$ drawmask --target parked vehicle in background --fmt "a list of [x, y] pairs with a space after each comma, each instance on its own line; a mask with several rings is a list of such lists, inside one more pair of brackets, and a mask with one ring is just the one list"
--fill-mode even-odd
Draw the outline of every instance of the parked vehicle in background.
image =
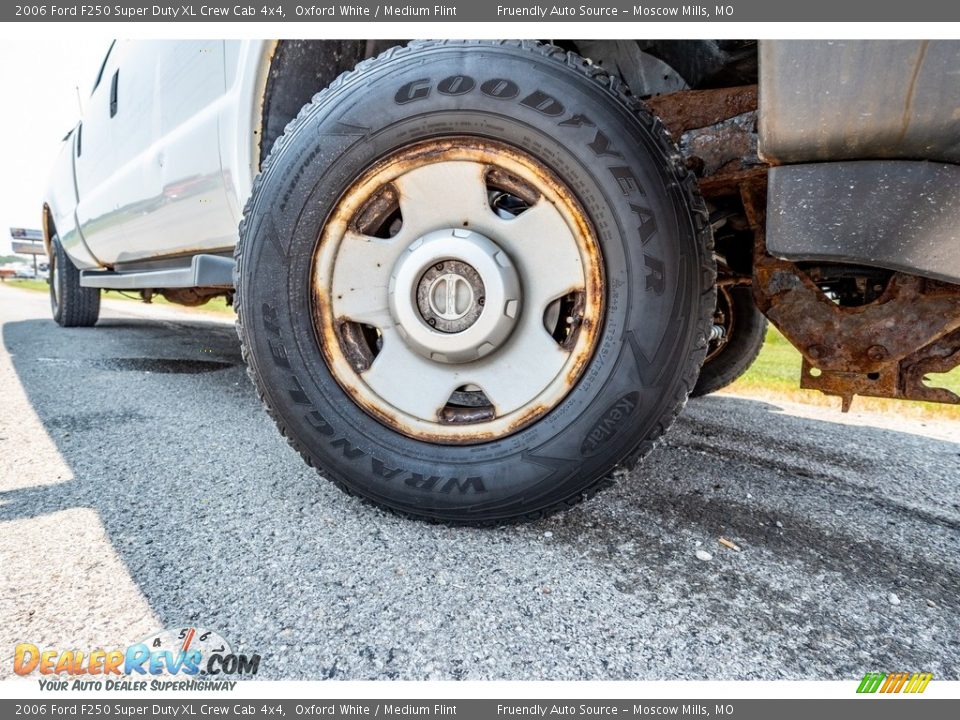
[[736, 379], [756, 356], [769, 318], [804, 354], [801, 385], [841, 396], [845, 410], [855, 394], [960, 403], [924, 377], [960, 365], [960, 282], [957, 119], [960, 42], [574, 41], [561, 42], [191, 41], [114, 43], [96, 75], [84, 117], [65, 139], [42, 212], [54, 317], [64, 327], [96, 324], [101, 290], [133, 291], [192, 306], [223, 295], [236, 306], [240, 338], [255, 386], [280, 430], [311, 465], [349, 492], [411, 517], [480, 524], [536, 518], [579, 502], [607, 484], [613, 468], [635, 464], [675, 419], [690, 393], [710, 393]]

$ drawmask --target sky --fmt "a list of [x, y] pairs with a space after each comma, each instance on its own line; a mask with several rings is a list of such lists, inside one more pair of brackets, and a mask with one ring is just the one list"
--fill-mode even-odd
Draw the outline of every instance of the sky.
[[7, 36], [0, 45], [0, 136], [0, 156], [3, 160], [3, 169], [0, 173], [0, 255], [10, 253], [9, 226], [39, 228], [44, 190], [62, 138], [79, 120], [80, 113], [76, 88], [80, 87], [80, 99], [85, 101], [110, 42], [99, 38], [95, 41], [84, 40], [79, 28], [75, 38], [58, 37], [55, 42], [44, 42], [34, 35], [32, 39], [17, 39]]

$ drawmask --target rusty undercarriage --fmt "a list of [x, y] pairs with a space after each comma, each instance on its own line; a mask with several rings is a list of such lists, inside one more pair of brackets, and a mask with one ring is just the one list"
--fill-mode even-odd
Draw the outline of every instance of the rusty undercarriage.
[[803, 356], [800, 386], [842, 398], [842, 410], [849, 411], [854, 395], [960, 404], [960, 397], [946, 389], [929, 385], [928, 374], [948, 372], [960, 365], [960, 285], [872, 268], [830, 267], [788, 261], [768, 254], [765, 237], [767, 167], [756, 153], [757, 90], [756, 85], [706, 90], [683, 91], [651, 98], [648, 103], [675, 137], [690, 166], [699, 175], [701, 191], [709, 204], [719, 252], [726, 260], [719, 284], [751, 285], [757, 306]]

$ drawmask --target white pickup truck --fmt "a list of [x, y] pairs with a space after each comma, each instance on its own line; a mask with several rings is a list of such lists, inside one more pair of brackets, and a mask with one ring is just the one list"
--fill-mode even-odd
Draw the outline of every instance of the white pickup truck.
[[691, 394], [710, 393], [737, 378], [758, 354], [768, 317], [803, 353], [802, 385], [840, 396], [846, 409], [855, 394], [957, 402], [960, 398], [924, 379], [960, 364], [960, 187], [958, 129], [960, 43], [944, 42], [562, 41], [562, 47], [535, 42], [273, 41], [115, 42], [98, 70], [82, 121], [66, 136], [42, 211], [54, 318], [61, 326], [95, 326], [102, 291], [125, 290], [193, 306], [222, 295], [235, 305], [241, 344], [258, 391], [281, 431], [306, 460], [347, 491], [406, 515], [475, 525], [536, 518], [574, 504], [607, 484], [616, 466], [632, 466], [668, 427]]

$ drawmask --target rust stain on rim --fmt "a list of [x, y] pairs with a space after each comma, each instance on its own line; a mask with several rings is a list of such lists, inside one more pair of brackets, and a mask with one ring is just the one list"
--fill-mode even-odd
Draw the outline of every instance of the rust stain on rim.
[[[342, 194], [321, 231], [312, 262], [312, 314], [322, 355], [336, 381], [358, 406], [385, 425], [415, 439], [440, 444], [478, 444], [508, 436], [532, 424], [561, 403], [577, 383], [593, 355], [602, 324], [605, 307], [602, 255], [593, 227], [575, 196], [547, 167], [528, 154], [506, 144], [473, 136], [454, 136], [414, 144], [374, 163]], [[382, 399], [376, 402], [358, 370], [355, 353], [344, 347], [341, 320], [333, 316], [333, 303], [325, 279], [331, 279], [339, 245], [348, 230], [357, 230], [358, 217], [383, 214], [383, 196], [397, 196], [390, 183], [405, 173], [428, 164], [452, 161], [473, 161], [487, 166], [486, 179], [528, 201], [550, 202], [559, 211], [576, 240], [585, 281], [582, 289], [582, 314], [568, 348], [569, 356], [560, 371], [545, 389], [523, 407], [490, 421], [478, 423], [441, 423], [442, 407], [435, 423], [416, 418], [390, 406]]]

